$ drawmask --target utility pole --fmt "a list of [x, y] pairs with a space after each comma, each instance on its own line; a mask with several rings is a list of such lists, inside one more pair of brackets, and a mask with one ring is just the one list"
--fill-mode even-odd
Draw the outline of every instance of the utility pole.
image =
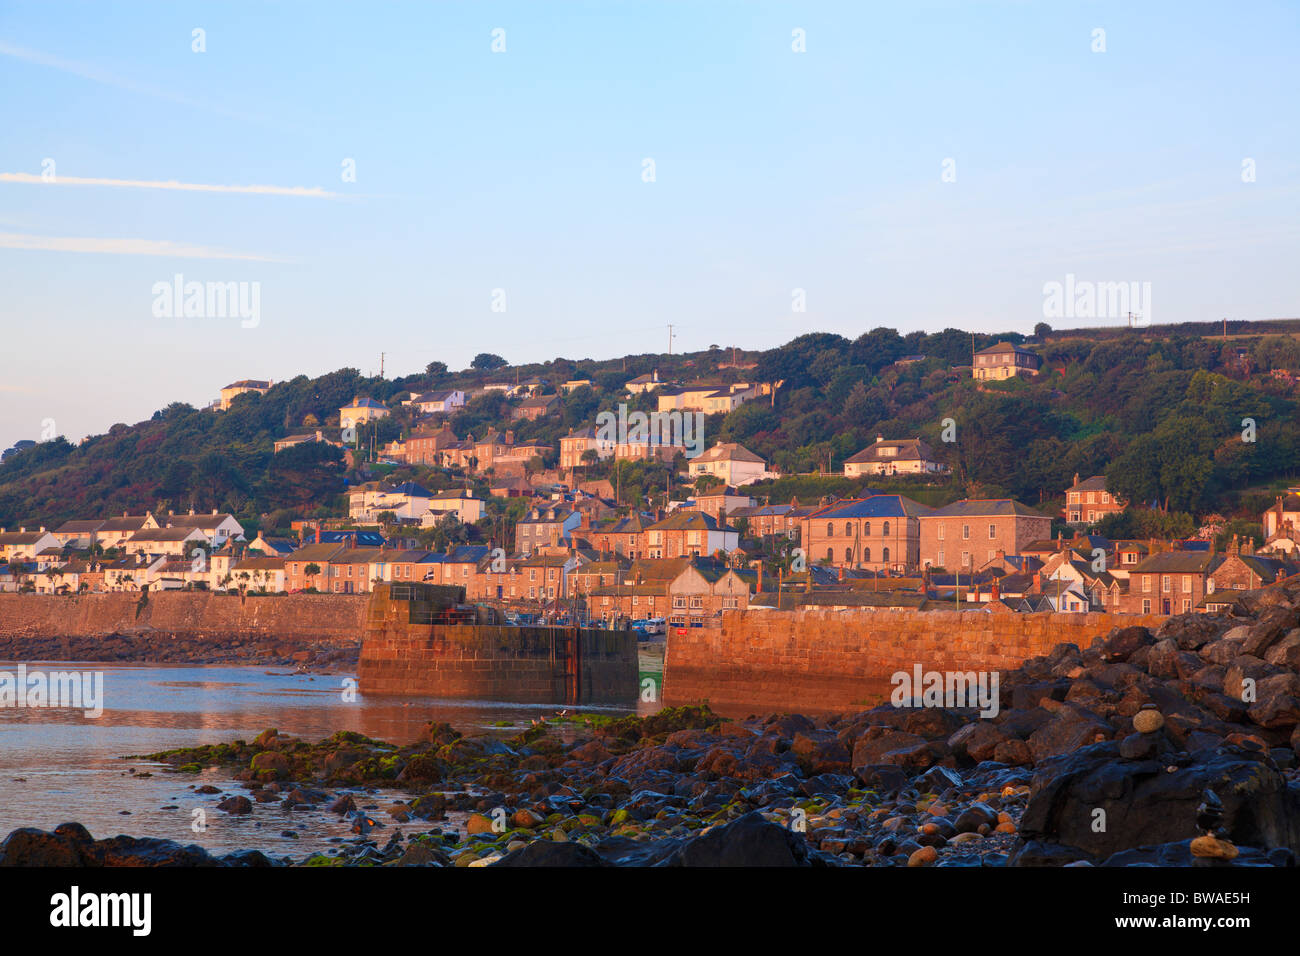
[[672, 323], [669, 323], [667, 327], [668, 329], [668, 354], [672, 356], [673, 338], [673, 331], [674, 327]]
[[382, 379], [384, 376], [384, 367], [385, 357], [386, 353], [381, 351], [381, 359], [379, 377]]

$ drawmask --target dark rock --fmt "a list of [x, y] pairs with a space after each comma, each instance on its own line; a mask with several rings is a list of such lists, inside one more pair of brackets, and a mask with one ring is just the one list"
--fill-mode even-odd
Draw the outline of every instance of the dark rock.
[[548, 840], [535, 840], [524, 847], [507, 854], [492, 865], [498, 867], [598, 867], [608, 865], [605, 860], [593, 850], [577, 842], [555, 842]]
[[782, 867], [811, 865], [810, 852], [806, 841], [786, 828], [765, 820], [756, 812], [751, 812], [731, 822], [688, 840], [667, 859], [663, 865], [693, 867]]
[[239, 795], [232, 795], [222, 800], [216, 805], [217, 809], [230, 814], [240, 815], [252, 813], [253, 807], [252, 802], [246, 797]]

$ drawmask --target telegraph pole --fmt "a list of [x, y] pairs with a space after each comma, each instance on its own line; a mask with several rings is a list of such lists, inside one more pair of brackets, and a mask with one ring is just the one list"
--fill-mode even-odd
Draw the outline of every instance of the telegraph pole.
[[673, 331], [674, 327], [672, 323], [669, 323], [667, 327], [668, 329], [668, 354], [672, 355], [673, 339]]

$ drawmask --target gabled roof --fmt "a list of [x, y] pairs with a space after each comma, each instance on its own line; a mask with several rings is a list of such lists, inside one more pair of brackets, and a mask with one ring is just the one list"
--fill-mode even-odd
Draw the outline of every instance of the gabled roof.
[[1213, 570], [1224, 560], [1223, 556], [1207, 552], [1167, 551], [1152, 555], [1130, 568], [1130, 574], [1141, 573], [1201, 573]]
[[765, 460], [738, 443], [720, 442], [707, 451], [693, 459], [691, 463], [697, 463], [719, 461], [740, 461], [765, 464]]
[[69, 520], [54, 530], [54, 534], [83, 534], [98, 531], [105, 523], [105, 519], [89, 519], [85, 520]]
[[927, 516], [932, 518], [953, 517], [996, 517], [1011, 516], [1050, 519], [1048, 515], [1043, 514], [1013, 499], [964, 499], [934, 510]]
[[920, 460], [933, 461], [933, 450], [927, 443], [918, 438], [901, 440], [889, 440], [879, 439], [867, 448], [845, 460], [844, 464], [855, 464]]
[[1038, 358], [1038, 354], [1025, 347], [1004, 341], [979, 351], [974, 354], [979, 355], [993, 355], [1013, 353], [1022, 353]]
[[695, 511], [678, 510], [659, 521], [648, 526], [648, 530], [663, 531], [689, 530], [698, 531], [735, 531], [727, 525], [719, 525], [718, 521], [711, 515], [705, 512]]
[[408, 481], [400, 484], [391, 489], [391, 494], [412, 497], [417, 497], [428, 498], [432, 497], [432, 493], [415, 482]]
[[1096, 475], [1083, 480], [1069, 487], [1067, 490], [1072, 492], [1085, 491], [1107, 491], [1105, 475]]
[[866, 498], [842, 500], [812, 514], [809, 518], [834, 520], [841, 519], [904, 517], [917, 517], [930, 514], [934, 510], [903, 495], [874, 495]]

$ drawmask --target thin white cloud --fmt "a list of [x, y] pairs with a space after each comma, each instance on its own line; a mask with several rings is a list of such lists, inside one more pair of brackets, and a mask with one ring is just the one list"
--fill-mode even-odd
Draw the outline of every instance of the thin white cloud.
[[177, 93], [124, 78], [91, 65], [67, 60], [39, 51], [22, 48], [0, 40], [0, 55], [67, 73], [100, 84], [194, 108], [203, 109], [243, 121], [264, 125], [269, 124], [265, 118], [242, 113], [196, 101]]
[[49, 178], [36, 174], [17, 172], [13, 173], [0, 173], [0, 182], [48, 185], [69, 185], [119, 187], [221, 193], [237, 193], [317, 198], [339, 198], [339, 194], [316, 187], [289, 187], [269, 185], [234, 185], [185, 183], [174, 180], [134, 180], [96, 177], [76, 177], [59, 175]]
[[137, 255], [197, 259], [217, 259], [274, 262], [290, 262], [295, 260], [253, 253], [242, 252], [167, 240], [124, 238], [58, 237], [13, 233], [0, 233], [0, 248], [62, 252], [121, 255]]

